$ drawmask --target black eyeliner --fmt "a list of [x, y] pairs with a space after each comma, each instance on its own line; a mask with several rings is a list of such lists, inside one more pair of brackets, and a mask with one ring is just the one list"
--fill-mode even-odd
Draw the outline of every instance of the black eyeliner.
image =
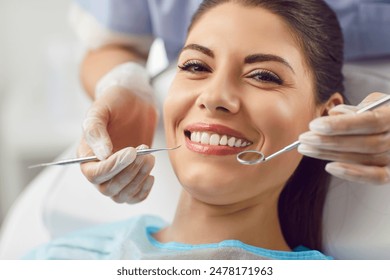
[[256, 80], [260, 82], [271, 82], [275, 83], [279, 85], [282, 85], [284, 82], [279, 76], [270, 71], [266, 70], [256, 70], [256, 71], [248, 76], [250, 78], [254, 78], [259, 75], [263, 76], [265, 79]]

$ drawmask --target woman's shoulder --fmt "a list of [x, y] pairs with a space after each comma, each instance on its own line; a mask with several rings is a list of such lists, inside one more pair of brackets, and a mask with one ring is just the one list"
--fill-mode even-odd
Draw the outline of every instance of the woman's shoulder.
[[121, 249], [123, 242], [131, 236], [136, 236], [145, 231], [146, 227], [162, 227], [167, 224], [164, 220], [157, 216], [145, 215], [130, 218], [126, 220], [103, 224], [92, 227], [79, 230], [65, 235], [39, 247], [27, 254], [23, 259], [112, 259], [117, 259], [116, 255]]

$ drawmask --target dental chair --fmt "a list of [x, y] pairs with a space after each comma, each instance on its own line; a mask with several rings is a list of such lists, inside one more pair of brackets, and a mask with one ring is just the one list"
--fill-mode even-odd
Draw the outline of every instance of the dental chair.
[[[3, 223], [0, 238], [0, 259], [18, 259], [36, 246], [68, 232], [97, 224], [119, 220], [142, 214], [155, 214], [161, 216], [168, 221], [172, 220], [180, 189], [179, 185], [169, 164], [167, 153], [157, 153], [155, 168], [152, 173], [155, 177], [155, 183], [150, 195], [144, 202], [133, 205], [117, 204], [99, 193], [94, 186], [84, 178], [78, 165], [45, 168], [36, 179], [28, 185], [10, 210]], [[359, 185], [334, 178], [326, 200], [324, 215], [324, 253], [332, 256], [337, 259], [390, 259], [390, 184], [378, 186]], [[358, 104], [369, 92], [378, 91], [390, 94], [390, 59], [350, 63], [345, 66], [347, 96], [352, 104]], [[172, 72], [161, 76], [153, 85], [160, 91], [156, 96], [164, 96], [163, 93], [172, 77]], [[77, 143], [62, 154], [59, 158], [75, 157]], [[159, 147], [166, 146], [162, 136], [156, 138], [152, 146]], [[156, 133], [163, 136], [163, 129], [161, 124]], [[160, 104], [164, 98], [159, 97]]]

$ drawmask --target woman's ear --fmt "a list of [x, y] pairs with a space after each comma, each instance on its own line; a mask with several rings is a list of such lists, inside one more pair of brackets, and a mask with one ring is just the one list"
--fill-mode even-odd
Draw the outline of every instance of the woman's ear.
[[320, 114], [322, 116], [327, 116], [330, 109], [331, 109], [336, 106], [344, 103], [344, 99], [342, 95], [340, 93], [336, 92], [325, 102], [325, 103], [321, 105]]

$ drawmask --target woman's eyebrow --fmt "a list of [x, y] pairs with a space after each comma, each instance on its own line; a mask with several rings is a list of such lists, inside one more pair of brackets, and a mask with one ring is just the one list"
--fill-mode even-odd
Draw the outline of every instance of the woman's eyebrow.
[[[273, 61], [281, 63], [287, 66], [294, 73], [295, 73], [293, 68], [292, 67], [286, 60], [279, 56], [270, 54], [253, 54], [246, 57], [245, 56], [244, 63], [246, 64], [250, 64], [258, 62]], [[185, 46], [184, 46], [182, 50], [180, 51], [182, 52], [189, 49], [198, 51], [212, 58], [214, 58], [214, 52], [210, 49], [201, 45], [197, 44], [189, 44]]]
[[258, 62], [273, 61], [281, 63], [285, 65], [294, 73], [295, 73], [294, 70], [290, 64], [284, 59], [282, 57], [270, 54], [255, 54], [245, 57], [244, 62], [246, 64], [250, 64]]
[[212, 58], [214, 58], [214, 54], [213, 51], [206, 47], [196, 44], [190, 44], [183, 47], [184, 48], [180, 51], [183, 52], [185, 50], [189, 49], [199, 51]]

